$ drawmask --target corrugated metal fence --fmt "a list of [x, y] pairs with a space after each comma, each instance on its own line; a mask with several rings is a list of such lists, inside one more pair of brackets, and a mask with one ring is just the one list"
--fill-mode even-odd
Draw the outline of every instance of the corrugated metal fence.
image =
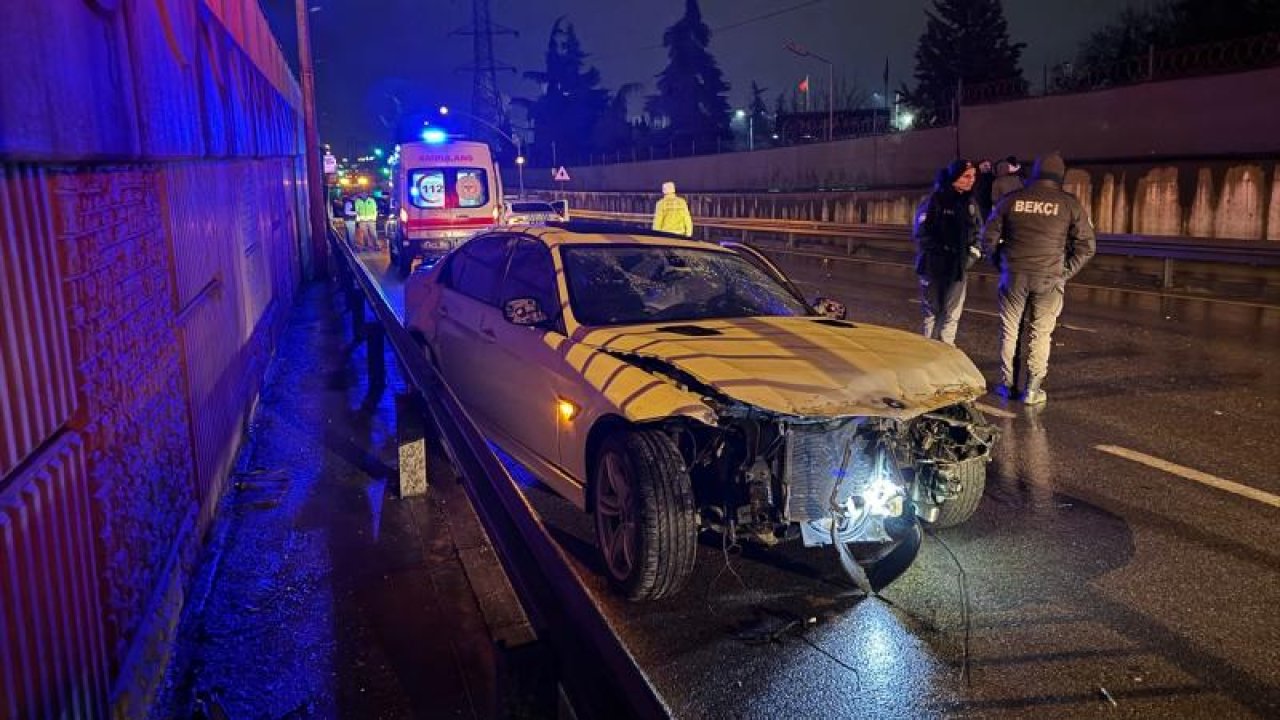
[[0, 28], [12, 76], [25, 78], [0, 92], [0, 428], [0, 718], [144, 716], [160, 679], [197, 551], [216, 508], [275, 342], [300, 279], [306, 205], [299, 90], [254, 0], [170, 0], [130, 3], [20, 0]]

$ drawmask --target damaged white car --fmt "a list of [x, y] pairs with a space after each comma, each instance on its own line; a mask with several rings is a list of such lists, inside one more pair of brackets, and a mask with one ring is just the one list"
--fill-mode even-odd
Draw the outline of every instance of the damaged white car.
[[656, 599], [678, 591], [693, 568], [699, 529], [715, 529], [728, 543], [748, 539], [770, 544], [796, 537], [807, 545], [834, 545], [853, 580], [869, 592], [890, 582], [909, 566], [920, 544], [920, 521], [946, 526], [966, 521], [979, 504], [995, 430], [971, 404], [986, 389], [982, 375], [962, 351], [908, 332], [848, 321], [840, 304], [822, 299], [812, 306], [768, 259], [743, 246], [730, 247], [654, 234], [546, 227], [505, 230], [477, 236], [434, 267], [411, 277], [406, 292], [406, 323], [473, 418], [493, 440], [560, 494], [592, 514], [603, 563], [614, 586], [631, 599]]

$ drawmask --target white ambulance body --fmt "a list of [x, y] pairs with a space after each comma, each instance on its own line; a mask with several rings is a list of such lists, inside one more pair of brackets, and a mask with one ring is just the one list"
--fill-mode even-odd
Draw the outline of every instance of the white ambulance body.
[[417, 142], [401, 144], [395, 189], [399, 207], [399, 225], [396, 239], [390, 243], [392, 261], [404, 277], [409, 274], [415, 257], [433, 261], [478, 233], [498, 224], [503, 204], [501, 177], [488, 146], [482, 142], [448, 140], [442, 137], [440, 142]]

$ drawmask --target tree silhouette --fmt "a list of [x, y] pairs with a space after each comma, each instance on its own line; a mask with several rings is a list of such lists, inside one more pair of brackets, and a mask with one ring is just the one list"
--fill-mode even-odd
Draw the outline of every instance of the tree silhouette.
[[1026, 84], [1018, 63], [1025, 44], [1010, 42], [1005, 16], [999, 0], [934, 0], [932, 9], [926, 9], [926, 28], [920, 38], [916, 54], [915, 89], [902, 88], [906, 103], [916, 109], [918, 118], [928, 121], [948, 116], [957, 99], [957, 91], [961, 84], [968, 87], [996, 81], [1006, 81], [1005, 95], [1025, 94]]
[[730, 87], [707, 48], [712, 33], [703, 20], [697, 0], [687, 0], [684, 16], [665, 31], [663, 41], [668, 52], [669, 64], [657, 77], [657, 94], [648, 97], [645, 108], [651, 115], [666, 119], [665, 139], [682, 147], [690, 143], [705, 147], [714, 146], [718, 139], [730, 137], [730, 107], [725, 95]]
[[573, 25], [562, 16], [552, 26], [545, 54], [545, 70], [525, 72], [525, 77], [539, 84], [542, 91], [538, 97], [513, 99], [513, 104], [524, 108], [528, 121], [534, 132], [534, 141], [530, 150], [531, 159], [537, 164], [550, 164], [553, 154], [575, 160], [597, 150], [593, 142], [597, 127], [606, 115], [610, 102], [610, 92], [599, 87], [600, 77], [597, 68], [585, 66], [588, 55], [582, 48]]
[[1075, 68], [1071, 74], [1058, 73], [1054, 79], [1054, 90], [1085, 89], [1106, 85], [1122, 76], [1121, 65], [1138, 60], [1135, 66], [1146, 67], [1142, 60], [1150, 51], [1233, 40], [1262, 34], [1280, 32], [1280, 3], [1270, 0], [1175, 0], [1147, 8], [1125, 8], [1109, 23], [1092, 34], [1081, 43]]

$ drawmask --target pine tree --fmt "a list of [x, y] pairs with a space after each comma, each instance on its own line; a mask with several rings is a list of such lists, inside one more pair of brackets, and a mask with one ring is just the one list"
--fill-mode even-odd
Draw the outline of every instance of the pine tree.
[[549, 36], [545, 58], [546, 70], [525, 72], [525, 77], [541, 85], [542, 93], [538, 97], [514, 99], [513, 103], [524, 108], [535, 138], [531, 153], [537, 164], [550, 164], [553, 144], [559, 156], [571, 162], [600, 150], [592, 143], [597, 125], [604, 120], [610, 101], [609, 91], [599, 87], [600, 75], [595, 67], [585, 67], [588, 55], [582, 48], [573, 25], [562, 16], [555, 21]]
[[998, 81], [1009, 82], [1005, 94], [1014, 95], [1025, 94], [1026, 84], [1018, 63], [1025, 44], [1011, 42], [1000, 0], [934, 0], [932, 9], [926, 9], [926, 28], [920, 39], [916, 53], [915, 90], [903, 92], [908, 102], [926, 120], [946, 117], [956, 101], [957, 90], [961, 83], [967, 87]]
[[667, 121], [666, 140], [682, 147], [688, 142], [705, 148], [714, 146], [718, 140], [731, 137], [729, 104], [724, 94], [730, 89], [714, 58], [707, 49], [712, 33], [703, 20], [697, 0], [686, 0], [685, 15], [665, 31], [663, 41], [668, 52], [669, 62], [667, 68], [657, 76], [657, 93], [647, 100], [646, 109], [651, 115], [664, 117]]

